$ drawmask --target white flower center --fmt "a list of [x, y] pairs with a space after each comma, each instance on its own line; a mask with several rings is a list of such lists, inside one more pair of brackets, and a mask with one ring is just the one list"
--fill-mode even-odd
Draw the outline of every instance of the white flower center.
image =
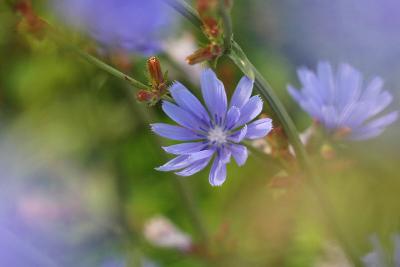
[[221, 127], [217, 126], [216, 127], [209, 130], [207, 138], [212, 143], [216, 143], [219, 145], [225, 143], [227, 138], [227, 134]]

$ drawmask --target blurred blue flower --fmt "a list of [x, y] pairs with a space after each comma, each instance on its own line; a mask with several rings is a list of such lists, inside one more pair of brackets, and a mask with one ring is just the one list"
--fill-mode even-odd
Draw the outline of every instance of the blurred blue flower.
[[305, 67], [298, 70], [298, 75], [303, 88], [299, 91], [289, 85], [288, 89], [289, 93], [310, 116], [325, 127], [331, 134], [342, 130], [349, 131], [347, 138], [353, 140], [363, 140], [375, 137], [382, 133], [387, 126], [391, 124], [397, 119], [398, 115], [397, 111], [379, 117], [375, 117], [388, 106], [392, 100], [392, 96], [389, 92], [382, 90], [383, 82], [381, 78], [377, 77], [373, 78], [364, 89], [363, 80], [361, 73], [352, 67], [346, 64], [341, 64], [336, 74], [334, 73], [330, 64], [326, 62], [319, 62], [316, 74]]
[[124, 0], [53, 0], [57, 11], [66, 22], [75, 26], [81, 27], [86, 31], [103, 46], [110, 49], [119, 50], [147, 55], [151, 55], [160, 51], [162, 46], [161, 41], [165, 36], [173, 27], [174, 18], [169, 7], [161, 0], [132, 0], [128, 1]]
[[248, 124], [262, 112], [263, 103], [259, 96], [251, 96], [253, 85], [253, 81], [246, 76], [241, 79], [235, 91], [229, 104], [228, 104], [224, 86], [211, 69], [205, 69], [201, 77], [201, 88], [204, 101], [208, 111], [195, 96], [190, 93], [181, 83], [176, 83], [169, 89], [176, 104], [167, 101], [163, 102], [162, 107], [167, 116], [182, 126], [177, 126], [161, 123], [152, 124], [152, 130], [159, 135], [170, 139], [182, 141], [197, 141], [164, 147], [165, 151], [178, 156], [156, 170], [163, 171], [172, 171], [181, 170], [175, 174], [182, 176], [190, 176], [200, 171], [206, 167], [215, 154], [215, 158], [209, 176], [209, 181], [212, 186], [221, 186], [226, 178], [226, 166], [230, 161], [231, 155], [240, 167], [246, 162], [248, 155], [247, 148], [239, 143], [245, 139], [255, 139], [265, 137], [272, 130], [272, 120], [267, 118], [260, 119]]
[[400, 235], [396, 234], [393, 238], [394, 242], [394, 249], [393, 256], [387, 257], [383, 247], [378, 239], [375, 235], [371, 237], [371, 242], [373, 246], [373, 251], [363, 257], [363, 261], [366, 267], [396, 267], [400, 266]]

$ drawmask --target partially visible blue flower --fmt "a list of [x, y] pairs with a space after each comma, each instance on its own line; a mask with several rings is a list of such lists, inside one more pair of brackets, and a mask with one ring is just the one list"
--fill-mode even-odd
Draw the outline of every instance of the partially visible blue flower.
[[398, 115], [397, 111], [382, 116], [378, 116], [392, 101], [392, 96], [389, 92], [382, 90], [383, 82], [381, 78], [377, 77], [373, 78], [367, 85], [363, 85], [363, 78], [360, 72], [346, 64], [341, 64], [336, 74], [334, 73], [330, 64], [326, 62], [318, 63], [317, 74], [306, 68], [298, 69], [298, 75], [303, 88], [299, 91], [289, 85], [288, 89], [289, 93], [310, 116], [321, 124], [331, 133], [343, 130], [350, 131], [346, 138], [353, 140], [362, 140], [375, 137], [382, 133], [387, 126], [391, 124], [397, 119]]
[[69, 24], [83, 28], [87, 32], [102, 45], [107, 48], [146, 55], [150, 55], [159, 52], [162, 46], [161, 41], [173, 26], [174, 16], [171, 14], [172, 10], [161, 0], [90, 0], [54, 0], [56, 9], [63, 19]]
[[394, 247], [393, 256], [387, 255], [379, 240], [375, 235], [371, 237], [371, 242], [373, 246], [373, 251], [366, 255], [362, 259], [366, 267], [396, 267], [400, 266], [400, 235], [397, 234], [393, 236], [394, 243]]
[[204, 101], [207, 108], [179, 82], [175, 83], [170, 89], [171, 94], [176, 104], [167, 101], [163, 102], [162, 107], [167, 116], [182, 126], [177, 126], [161, 123], [152, 124], [152, 130], [159, 135], [174, 140], [190, 142], [169, 146], [163, 148], [167, 152], [178, 156], [156, 170], [163, 171], [177, 171], [176, 174], [182, 176], [190, 176], [204, 169], [214, 157], [209, 176], [209, 181], [212, 186], [221, 186], [226, 178], [226, 166], [230, 161], [232, 155], [236, 162], [240, 167], [246, 162], [248, 155], [247, 148], [240, 144], [244, 139], [255, 139], [265, 137], [272, 130], [272, 120], [267, 118], [257, 120], [251, 123], [262, 111], [263, 103], [259, 96], [251, 96], [253, 85], [253, 81], [246, 76], [241, 79], [229, 103], [228, 103], [224, 86], [211, 69], [205, 69], [201, 77], [201, 88]]

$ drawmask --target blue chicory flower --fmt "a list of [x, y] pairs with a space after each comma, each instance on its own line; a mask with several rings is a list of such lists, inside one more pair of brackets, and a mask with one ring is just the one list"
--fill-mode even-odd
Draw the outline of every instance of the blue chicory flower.
[[161, 123], [152, 124], [152, 130], [159, 135], [174, 140], [191, 142], [169, 146], [162, 148], [167, 152], [178, 156], [156, 170], [163, 171], [174, 171], [181, 170], [175, 173], [181, 176], [190, 176], [200, 171], [206, 167], [215, 155], [209, 176], [209, 181], [212, 186], [219, 186], [223, 184], [226, 178], [226, 166], [230, 161], [231, 155], [240, 167], [246, 162], [248, 155], [247, 148], [239, 143], [245, 139], [255, 139], [265, 137], [272, 130], [272, 121], [269, 117], [250, 122], [262, 112], [263, 103], [259, 96], [251, 96], [253, 85], [253, 81], [246, 76], [241, 79], [229, 104], [228, 102], [224, 86], [211, 69], [207, 69], [202, 72], [201, 81], [201, 89], [206, 108], [201, 103], [192, 93], [177, 81], [170, 89], [171, 94], [176, 104], [166, 101], [162, 105], [163, 111], [173, 120], [182, 126], [177, 126]]
[[83, 28], [86, 31], [105, 48], [141, 54], [147, 56], [161, 51], [162, 46], [162, 40], [173, 27], [175, 17], [171, 14], [172, 10], [161, 0], [132, 0], [128, 1], [122, 0], [53, 0], [55, 3], [55, 8], [61, 16], [63, 20], [72, 25]]
[[366, 267], [392, 267], [390, 266], [396, 267], [400, 266], [400, 235], [397, 234], [393, 236], [394, 243], [394, 247], [393, 256], [387, 257], [386, 253], [379, 240], [377, 236], [375, 235], [371, 237], [371, 242], [373, 246], [373, 251], [364, 256], [362, 260]]
[[381, 78], [377, 77], [373, 78], [368, 85], [364, 88], [362, 83], [363, 78], [360, 72], [347, 64], [341, 64], [336, 74], [334, 73], [330, 64], [326, 62], [319, 62], [316, 74], [308, 69], [304, 68], [298, 69], [298, 75], [302, 85], [301, 92], [289, 85], [288, 91], [298, 104], [314, 119], [323, 125], [330, 134], [345, 129], [351, 132], [345, 138], [352, 140], [363, 140], [375, 137], [382, 133], [387, 126], [391, 124], [397, 119], [398, 115], [397, 111], [378, 117], [376, 116], [385, 109], [392, 102], [392, 96], [388, 91], [382, 90], [383, 82]]

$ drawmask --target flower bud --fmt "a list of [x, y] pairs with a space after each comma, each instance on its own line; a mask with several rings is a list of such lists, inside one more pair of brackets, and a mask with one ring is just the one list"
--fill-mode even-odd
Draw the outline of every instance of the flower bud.
[[151, 82], [154, 88], [158, 88], [160, 84], [161, 85], [165, 83], [164, 80], [164, 76], [162, 72], [161, 67], [159, 60], [155, 57], [152, 57], [148, 59], [147, 64], [148, 73], [149, 73], [151, 80]]
[[192, 65], [206, 61], [213, 60], [217, 58], [222, 55], [222, 51], [223, 51], [221, 47], [217, 45], [213, 45], [211, 44], [203, 48], [201, 48], [196, 51], [191, 55], [186, 58], [187, 63], [191, 65]]
[[154, 97], [154, 94], [152, 92], [145, 90], [139, 90], [137, 94], [136, 95], [137, 100], [140, 102], [151, 102]]

